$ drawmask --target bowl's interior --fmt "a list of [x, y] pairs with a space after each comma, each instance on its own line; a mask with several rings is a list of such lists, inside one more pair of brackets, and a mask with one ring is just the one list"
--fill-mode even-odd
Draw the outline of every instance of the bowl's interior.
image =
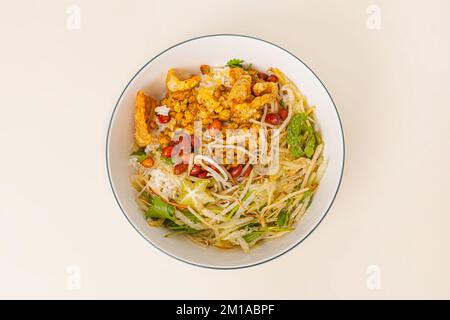
[[[337, 112], [329, 95], [317, 77], [298, 59], [281, 48], [260, 40], [246, 37], [221, 35], [194, 39], [171, 48], [159, 55], [142, 68], [127, 86], [117, 104], [112, 117], [108, 137], [107, 154], [108, 168], [112, 187], [120, 207], [137, 230], [154, 245], [170, 255], [190, 263], [208, 267], [229, 268], [248, 266], [266, 261], [287, 251], [303, 240], [316, 226], [327, 212], [337, 191], [342, 173], [344, 150], [342, 130]], [[282, 70], [300, 89], [307, 96], [309, 104], [317, 106], [316, 115], [321, 128], [325, 145], [324, 153], [328, 166], [310, 207], [303, 218], [297, 225], [295, 231], [279, 239], [268, 241], [252, 249], [251, 254], [246, 254], [239, 250], [226, 250], [214, 248], [201, 248], [183, 237], [163, 237], [168, 233], [166, 229], [149, 227], [135, 202], [134, 191], [130, 184], [130, 176], [133, 170], [127, 165], [133, 141], [135, 96], [139, 88], [155, 98], [161, 98], [165, 91], [164, 81], [167, 70], [173, 67], [195, 73], [199, 72], [198, 68], [200, 64], [222, 65], [232, 58], [239, 58], [252, 63], [258, 69], [265, 70], [269, 67], [275, 66]]]

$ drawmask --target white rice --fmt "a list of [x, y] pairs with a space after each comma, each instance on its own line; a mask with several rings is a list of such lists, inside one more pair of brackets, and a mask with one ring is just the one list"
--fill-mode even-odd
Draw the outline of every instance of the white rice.
[[177, 184], [161, 170], [157, 168], [150, 170], [150, 175], [149, 186], [153, 189], [160, 193], [162, 195], [167, 198], [173, 197], [177, 189]]

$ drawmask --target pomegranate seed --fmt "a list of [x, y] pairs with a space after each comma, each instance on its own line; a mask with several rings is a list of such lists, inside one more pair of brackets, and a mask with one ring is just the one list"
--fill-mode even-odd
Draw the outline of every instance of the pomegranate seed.
[[272, 75], [268, 76], [268, 77], [266, 81], [271, 82], [275, 82], [275, 83], [279, 81], [277, 77], [278, 76]]
[[197, 177], [202, 179], [207, 178], [208, 174], [208, 172], [204, 170], [202, 170], [198, 175], [197, 173]]
[[237, 177], [242, 173], [242, 169], [243, 169], [242, 165], [236, 165], [238, 166], [234, 167], [229, 171], [232, 177], [236, 178]]
[[202, 170], [200, 166], [196, 165], [194, 165], [191, 170], [190, 175], [195, 176], [197, 176]]
[[201, 65], [200, 68], [202, 74], [206, 74], [210, 72], [210, 67], [207, 65]]
[[219, 173], [220, 173], [219, 169], [213, 165], [210, 164], [209, 167], [215, 171]]
[[167, 146], [163, 148], [161, 153], [162, 155], [163, 156], [167, 158], [171, 158], [172, 154], [173, 146]]
[[246, 169], [244, 169], [246, 170], [242, 172], [242, 176], [244, 177], [248, 177], [250, 174], [253, 168], [251, 165]]
[[268, 123], [274, 125], [278, 125], [280, 122], [280, 116], [278, 114], [272, 113], [268, 113], [265, 119], [265, 121]]
[[265, 81], [268, 77], [268, 75], [267, 74], [262, 72], [258, 72], [257, 77], [262, 80]]
[[279, 115], [283, 121], [284, 120], [288, 117], [288, 110], [284, 108], [282, 109], [280, 109], [279, 111]]
[[222, 127], [222, 124], [220, 120], [215, 120], [209, 125], [208, 129], [212, 132], [216, 131], [220, 131]]
[[188, 168], [188, 164], [182, 163], [180, 163], [174, 166], [174, 173], [175, 175], [179, 175], [185, 172]]
[[169, 122], [171, 118], [168, 114], [167, 116], [165, 115], [158, 115], [158, 119], [160, 123], [164, 124]]

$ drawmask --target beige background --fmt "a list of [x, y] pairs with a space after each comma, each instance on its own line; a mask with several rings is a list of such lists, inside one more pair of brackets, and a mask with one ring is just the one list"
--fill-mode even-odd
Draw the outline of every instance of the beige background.
[[[0, 13], [0, 142], [2, 147], [0, 173], [0, 298], [376, 298], [450, 298], [450, 173], [449, 130], [450, 107], [448, 100], [450, 89], [450, 6], [448, 1], [251, 1], [125, 1], [3, 1]], [[115, 202], [108, 183], [105, 166], [105, 140], [108, 121], [116, 100], [131, 77], [147, 60], [167, 47], [189, 38], [212, 33], [241, 33], [263, 38], [281, 45], [303, 59], [319, 76], [331, 92], [341, 114], [346, 136], [346, 168], [340, 192], [330, 213], [317, 230], [296, 249], [274, 261], [252, 268], [234, 271], [207, 270], [179, 262], [157, 251], [141, 238], [127, 222]], [[66, 8], [72, 3], [81, 7], [81, 30], [68, 30]], [[367, 29], [367, 9], [372, 3], [381, 9], [381, 30]], [[373, 265], [380, 269], [381, 288], [372, 290], [366, 285]], [[80, 289], [71, 290], [71, 268], [74, 264], [81, 269]]]

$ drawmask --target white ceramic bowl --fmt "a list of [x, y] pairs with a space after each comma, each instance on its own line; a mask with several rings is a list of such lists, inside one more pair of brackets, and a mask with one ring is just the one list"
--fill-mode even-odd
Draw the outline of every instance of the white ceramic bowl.
[[[229, 269], [253, 266], [273, 259], [292, 249], [304, 240], [318, 225], [328, 212], [337, 193], [343, 172], [344, 156], [344, 140], [342, 126], [335, 106], [327, 90], [315, 74], [299, 59], [284, 49], [269, 42], [247, 36], [233, 35], [211, 35], [185, 41], [162, 52], [145, 64], [129, 82], [122, 93], [113, 111], [108, 131], [106, 152], [108, 173], [114, 195], [125, 216], [137, 231], [156, 248], [175, 258], [194, 265], [212, 268]], [[296, 83], [311, 105], [316, 105], [316, 116], [320, 125], [325, 143], [324, 154], [329, 163], [310, 207], [303, 218], [296, 226], [296, 230], [281, 238], [266, 242], [252, 249], [251, 254], [246, 254], [239, 250], [224, 250], [213, 247], [207, 248], [200, 247], [183, 237], [164, 237], [168, 229], [148, 227], [143, 214], [136, 205], [133, 190], [130, 184], [131, 169], [128, 164], [129, 155], [133, 141], [135, 96], [139, 89], [156, 98], [161, 98], [165, 90], [164, 81], [167, 70], [173, 67], [197, 74], [200, 64], [223, 65], [231, 58], [242, 59], [261, 70], [274, 66], [278, 67], [292, 80]]]

